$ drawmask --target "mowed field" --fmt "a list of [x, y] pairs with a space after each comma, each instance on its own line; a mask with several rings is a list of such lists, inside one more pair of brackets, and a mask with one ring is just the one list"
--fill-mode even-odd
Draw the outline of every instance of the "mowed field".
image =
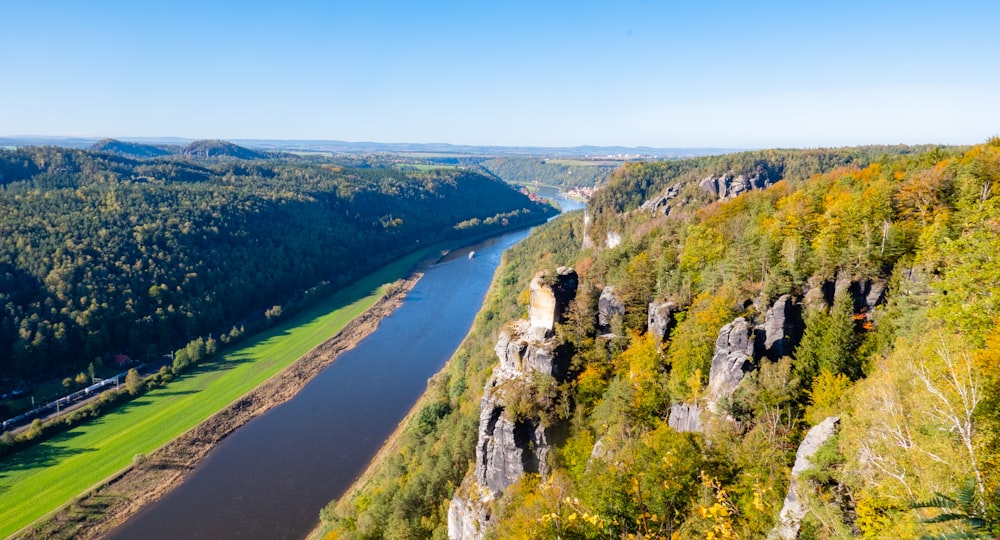
[[335, 334], [383, 296], [388, 286], [405, 275], [428, 250], [424, 250], [387, 266], [272, 329], [251, 338], [238, 348], [230, 350], [162, 388], [154, 390], [110, 413], [0, 461], [0, 538], [5, 538], [49, 513], [128, 466], [137, 455], [151, 452], [218, 412]]

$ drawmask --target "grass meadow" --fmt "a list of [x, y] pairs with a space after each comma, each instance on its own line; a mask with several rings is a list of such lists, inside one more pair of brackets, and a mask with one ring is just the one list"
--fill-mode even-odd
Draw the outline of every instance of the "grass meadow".
[[224, 408], [332, 336], [383, 296], [388, 286], [406, 274], [418, 260], [429, 252], [424, 250], [385, 267], [273, 328], [256, 336], [204, 363], [164, 387], [152, 391], [107, 414], [0, 461], [0, 538], [5, 538], [55, 510], [130, 465], [137, 455], [150, 453]]

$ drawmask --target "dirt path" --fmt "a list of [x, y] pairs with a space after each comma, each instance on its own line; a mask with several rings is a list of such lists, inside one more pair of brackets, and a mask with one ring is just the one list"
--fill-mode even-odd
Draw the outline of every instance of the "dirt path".
[[374, 330], [382, 319], [396, 309], [422, 275], [422, 269], [432, 261], [425, 261], [420, 267], [404, 279], [371, 308], [349, 323], [342, 331], [301, 358], [271, 379], [207, 420], [126, 469], [15, 537], [22, 538], [95, 538], [108, 533], [147, 505], [154, 502], [179, 485], [203, 458], [230, 433], [271, 408], [290, 399], [311, 379], [331, 363], [344, 351], [351, 348]]

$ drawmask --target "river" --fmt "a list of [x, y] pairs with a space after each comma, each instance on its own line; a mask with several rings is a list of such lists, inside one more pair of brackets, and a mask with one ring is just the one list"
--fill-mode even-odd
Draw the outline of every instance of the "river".
[[[524, 229], [454, 251], [427, 270], [396, 311], [382, 321], [376, 330], [309, 382], [297, 395], [235, 431], [210, 453], [186, 481], [157, 502], [138, 513], [108, 536], [115, 539], [233, 538], [302, 538], [316, 526], [320, 509], [348, 489], [426, 388], [426, 380], [440, 370], [464, 339], [483, 300], [503, 252], [529, 233]], [[563, 210], [580, 209], [581, 203], [560, 197]]]

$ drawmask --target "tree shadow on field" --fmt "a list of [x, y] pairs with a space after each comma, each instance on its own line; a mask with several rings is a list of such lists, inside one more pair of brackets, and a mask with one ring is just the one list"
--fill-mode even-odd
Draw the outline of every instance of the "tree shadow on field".
[[169, 390], [165, 391], [157, 391], [155, 395], [157, 397], [180, 396], [196, 394], [201, 392], [201, 390], [178, 390], [172, 391]]
[[[72, 448], [64, 444], [66, 440], [60, 437], [55, 440], [46, 441], [3, 458], [0, 462], [0, 480], [6, 479], [8, 473], [19, 471], [51, 467], [68, 458], [77, 455], [96, 451], [96, 448]], [[6, 491], [11, 486], [0, 483], [0, 493]]]

